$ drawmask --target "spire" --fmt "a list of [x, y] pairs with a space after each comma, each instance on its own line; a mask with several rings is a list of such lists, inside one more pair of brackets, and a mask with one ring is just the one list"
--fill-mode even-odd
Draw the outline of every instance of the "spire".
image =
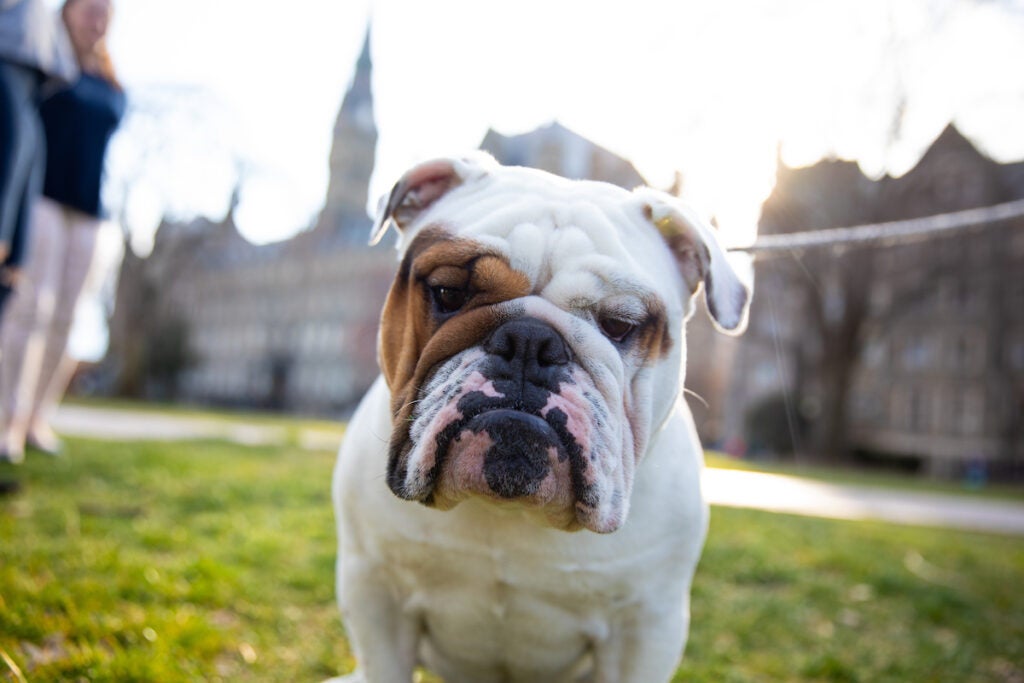
[[365, 244], [369, 218], [366, 211], [368, 187], [375, 160], [375, 150], [378, 135], [375, 122], [372, 89], [371, 26], [367, 25], [362, 48], [357, 60], [351, 83], [343, 98], [334, 127], [332, 146], [329, 160], [330, 176], [324, 208], [318, 221], [318, 229], [328, 234], [345, 236], [342, 240], [360, 244]]
[[357, 71], [364, 71], [368, 72], [372, 69], [371, 50], [370, 46], [371, 42], [371, 25], [369, 22], [366, 28], [362, 50], [357, 62]]
[[344, 117], [352, 117], [354, 112], [359, 112], [357, 119], [365, 119], [367, 113], [372, 114], [372, 70], [371, 45], [371, 27], [368, 23], [364, 37], [363, 45], [357, 61], [351, 84], [344, 97], [338, 120], [339, 125]]
[[224, 218], [224, 222], [234, 222], [234, 218], [237, 213], [237, 209], [240, 203], [241, 197], [241, 182], [236, 182], [230, 197], [228, 210]]

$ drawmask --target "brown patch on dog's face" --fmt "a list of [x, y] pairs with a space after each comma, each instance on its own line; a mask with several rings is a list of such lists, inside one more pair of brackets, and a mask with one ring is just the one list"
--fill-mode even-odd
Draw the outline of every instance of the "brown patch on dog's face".
[[666, 358], [673, 348], [673, 342], [668, 324], [668, 317], [664, 305], [661, 300], [652, 295], [642, 297], [646, 314], [641, 322], [637, 324], [626, 340], [628, 349], [623, 350], [631, 351], [638, 360], [641, 367], [650, 366]]
[[473, 241], [454, 237], [441, 228], [426, 228], [410, 244], [388, 296], [382, 315], [380, 343], [380, 358], [384, 376], [392, 395], [392, 411], [397, 432], [403, 429], [400, 423], [407, 418], [419, 386], [433, 367], [459, 351], [480, 343], [501, 321], [501, 315], [493, 309], [493, 305], [528, 295], [531, 286], [527, 278], [511, 268], [504, 257]]

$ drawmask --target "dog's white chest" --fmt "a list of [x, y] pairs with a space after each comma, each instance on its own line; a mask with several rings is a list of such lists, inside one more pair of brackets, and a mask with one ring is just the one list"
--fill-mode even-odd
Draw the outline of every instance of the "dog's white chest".
[[[680, 577], [680, 568], [693, 567], [702, 542], [706, 511], [699, 492], [698, 462], [690, 452], [655, 455], [638, 477], [636, 502], [628, 523], [613, 534], [571, 533], [545, 527], [518, 511], [497, 509], [489, 502], [469, 500], [449, 511], [439, 511], [393, 497], [382, 482], [385, 460], [377, 450], [362, 448], [343, 449], [334, 481], [342, 508], [339, 583], [343, 605], [354, 610], [367, 594], [352, 588], [360, 585], [354, 574], [365, 571], [385, 587], [403, 621], [412, 625], [417, 658], [449, 681], [576, 681], [594, 666], [596, 659], [620, 647], [623, 631], [643, 633], [645, 624], [657, 625], [656, 639], [685, 627], [688, 576]], [[377, 428], [386, 425], [386, 418], [355, 420], [349, 443], [372, 441]], [[668, 615], [671, 627], [661, 621]]]
[[[567, 673], [585, 659], [594, 642], [605, 638], [608, 630], [607, 609], [615, 600], [639, 600], [642, 596], [626, 596], [629, 586], [622, 575], [631, 570], [624, 567], [595, 571], [591, 568], [584, 568], [561, 555], [546, 538], [537, 538], [531, 549], [511, 538], [512, 544], [501, 546], [501, 538], [438, 539], [437, 545], [409, 546], [391, 566], [404, 599], [404, 608], [421, 622], [423, 658], [436, 670], [488, 672], [518, 679], [512, 672], [529, 670]], [[468, 504], [465, 513], [471, 513], [476, 505]], [[550, 554], [537, 553], [546, 547]]]
[[504, 520], [484, 503], [468, 502], [450, 512], [418, 511], [430, 522], [416, 528], [416, 537], [404, 533], [388, 542], [388, 558], [380, 567], [393, 577], [405, 613], [421, 624], [420, 656], [432, 669], [470, 680], [573, 680], [592, 666], [593, 651], [602, 648], [614, 632], [670, 599], [679, 604], [677, 566], [683, 559], [685, 545], [680, 538], [644, 538], [646, 534], [632, 534], [628, 526], [611, 536], [600, 536], [587, 532], [573, 534], [541, 528], [511, 512]]

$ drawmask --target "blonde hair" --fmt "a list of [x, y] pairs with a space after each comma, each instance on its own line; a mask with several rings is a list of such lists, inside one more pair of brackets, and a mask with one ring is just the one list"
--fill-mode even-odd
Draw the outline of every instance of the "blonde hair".
[[[104, 37], [98, 41], [88, 56], [92, 58], [96, 69], [96, 74], [105, 80], [120, 91], [121, 85], [117, 77], [115, 69], [106, 44], [106, 38]], [[78, 0], [65, 0], [62, 7], [61, 12], [62, 19], [67, 23], [66, 13], [69, 6]], [[83, 55], [78, 55], [80, 63]]]

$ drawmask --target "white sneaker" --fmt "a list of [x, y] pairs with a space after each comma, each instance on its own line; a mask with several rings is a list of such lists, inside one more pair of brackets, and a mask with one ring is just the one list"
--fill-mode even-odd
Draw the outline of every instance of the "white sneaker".
[[5, 447], [0, 447], [0, 462], [5, 462], [16, 465], [23, 463], [25, 455], [24, 450], [18, 451], [12, 451]]

